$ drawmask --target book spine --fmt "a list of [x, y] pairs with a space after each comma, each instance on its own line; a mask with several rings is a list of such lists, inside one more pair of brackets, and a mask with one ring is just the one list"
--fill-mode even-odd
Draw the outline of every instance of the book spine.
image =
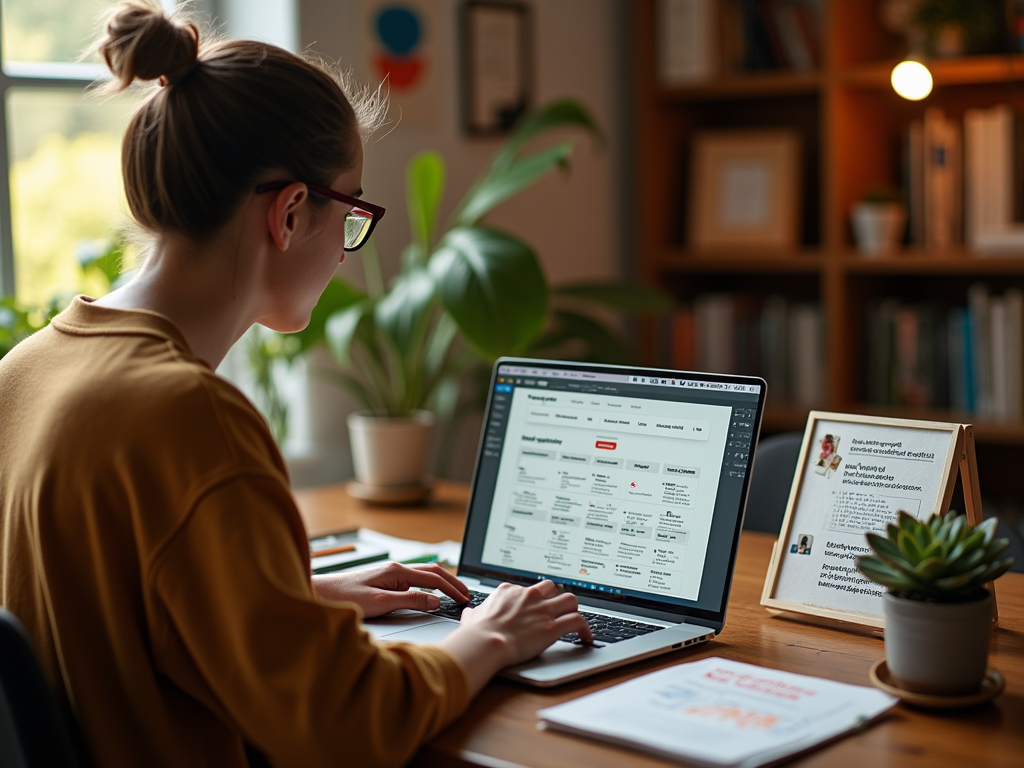
[[969, 412], [970, 408], [968, 401], [967, 386], [967, 359], [965, 332], [967, 323], [966, 316], [966, 310], [962, 308], [954, 308], [947, 313], [947, 331], [949, 371], [949, 393], [950, 405], [953, 409], [963, 412]]
[[911, 242], [916, 245], [921, 246], [925, 244], [924, 185], [924, 134], [922, 121], [916, 120], [910, 123], [908, 130], [908, 141], [909, 211]]
[[974, 284], [968, 288], [968, 311], [971, 327], [970, 342], [973, 366], [974, 396], [975, 400], [972, 410], [982, 417], [989, 417], [993, 415], [992, 383], [991, 374], [991, 345], [989, 299], [987, 288], [980, 284]]
[[672, 366], [680, 370], [697, 370], [695, 319], [693, 308], [689, 307], [681, 307], [674, 312], [671, 321], [672, 357]]
[[1024, 417], [1024, 291], [1014, 288], [1006, 290], [1004, 297], [1006, 311], [1007, 329], [1005, 338], [1008, 378], [1008, 419], [1018, 420]]
[[658, 19], [658, 54], [659, 78], [662, 84], [669, 86], [705, 82], [715, 75], [716, 48], [715, 19], [716, 4], [714, 0], [659, 0], [657, 9]]
[[787, 303], [781, 296], [771, 295], [766, 298], [762, 306], [760, 336], [760, 369], [769, 383], [768, 396], [773, 403], [790, 402], [791, 396], [787, 343]]
[[989, 315], [991, 375], [991, 416], [1000, 419], [1009, 418], [1009, 368], [1006, 354], [1007, 342], [1007, 320], [1005, 303], [1002, 297], [992, 296], [989, 300]]

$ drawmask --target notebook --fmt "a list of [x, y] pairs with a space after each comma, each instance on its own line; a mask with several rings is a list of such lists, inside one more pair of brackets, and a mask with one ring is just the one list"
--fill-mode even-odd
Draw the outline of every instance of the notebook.
[[[503, 671], [503, 675], [536, 686], [552, 686], [644, 658], [705, 642], [722, 631], [766, 390], [762, 378], [517, 358], [500, 358], [493, 367], [457, 573], [473, 592], [476, 605], [503, 582], [528, 585], [547, 578], [576, 595], [581, 609], [594, 631], [595, 643], [583, 646], [573, 635], [561, 639], [536, 658]], [[461, 608], [445, 596], [435, 612], [400, 611], [364, 623], [373, 636], [384, 641], [438, 642], [457, 627]]]

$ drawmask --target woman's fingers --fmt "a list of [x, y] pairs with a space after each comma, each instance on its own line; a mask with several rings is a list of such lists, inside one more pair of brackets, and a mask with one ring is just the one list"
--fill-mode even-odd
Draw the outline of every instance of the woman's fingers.
[[405, 583], [405, 588], [412, 587], [439, 590], [457, 602], [464, 603], [470, 599], [469, 591], [465, 584], [436, 564], [429, 564], [428, 566], [415, 568], [407, 566], [401, 566], [404, 570], [402, 576]]
[[437, 575], [446, 581], [459, 592], [461, 598], [446, 592], [448, 594], [459, 602], [467, 602], [470, 598], [470, 590], [464, 583], [442, 566], [436, 563], [408, 566], [413, 570], [432, 573]]

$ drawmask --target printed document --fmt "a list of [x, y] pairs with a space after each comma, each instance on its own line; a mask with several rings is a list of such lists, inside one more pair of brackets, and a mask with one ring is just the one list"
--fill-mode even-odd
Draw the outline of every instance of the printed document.
[[667, 668], [564, 704], [538, 711], [541, 725], [634, 748], [700, 766], [755, 768], [809, 749], [863, 727], [890, 709], [898, 700], [878, 690], [774, 670], [720, 658], [711, 658]]

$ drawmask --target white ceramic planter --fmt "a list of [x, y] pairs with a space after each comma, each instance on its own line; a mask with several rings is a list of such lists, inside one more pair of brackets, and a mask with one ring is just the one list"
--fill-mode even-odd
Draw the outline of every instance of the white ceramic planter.
[[375, 417], [365, 412], [352, 413], [347, 417], [352, 453], [353, 466], [357, 480], [365, 486], [381, 489], [424, 485], [427, 481], [430, 440], [435, 420], [433, 414], [427, 411], [418, 411], [408, 418]]
[[864, 256], [871, 257], [890, 253], [896, 250], [902, 240], [906, 226], [907, 216], [905, 207], [899, 203], [860, 203], [854, 207], [852, 214], [852, 225], [855, 239], [858, 249]]
[[985, 599], [964, 603], [931, 603], [895, 597], [886, 592], [884, 598], [886, 664], [890, 675], [899, 687], [915, 693], [957, 695], [977, 692], [986, 672], [992, 617], [992, 596], [987, 591]]

